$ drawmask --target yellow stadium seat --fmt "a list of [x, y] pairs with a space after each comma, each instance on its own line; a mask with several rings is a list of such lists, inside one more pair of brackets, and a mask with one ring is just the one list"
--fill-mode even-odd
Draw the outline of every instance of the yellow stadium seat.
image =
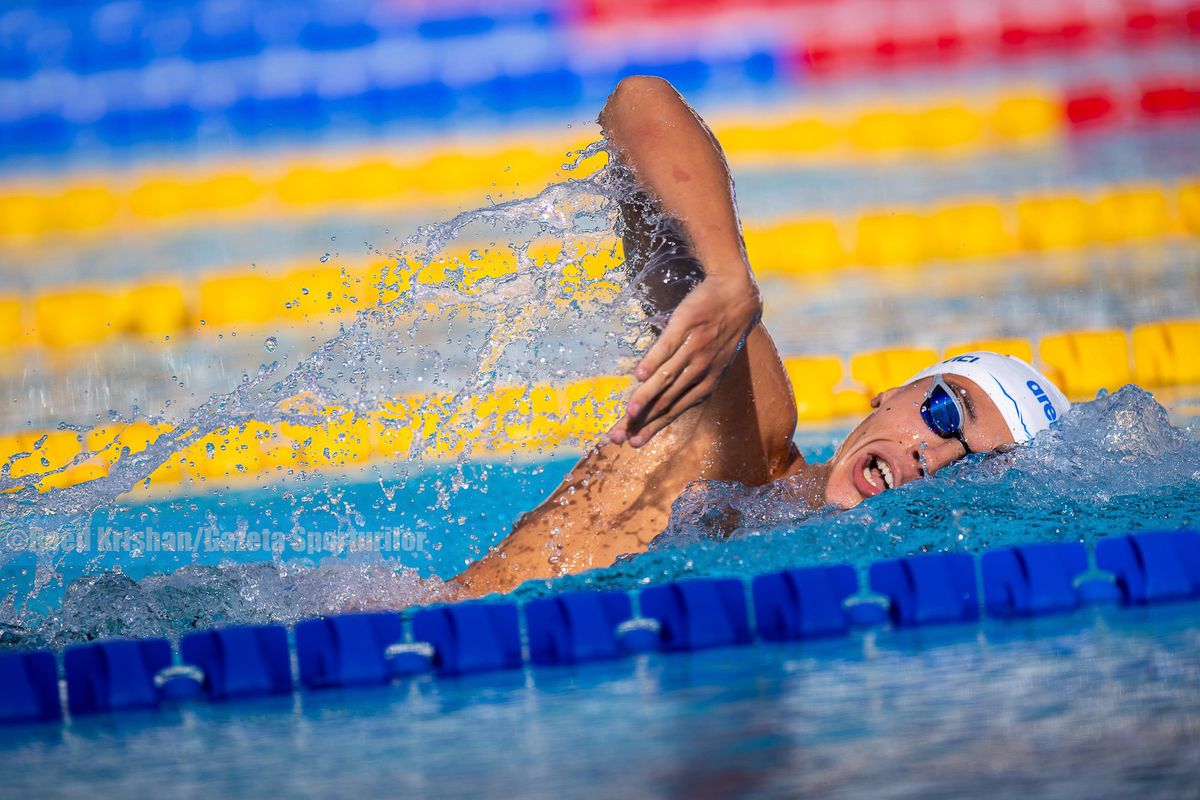
[[119, 204], [117, 199], [109, 188], [103, 185], [78, 185], [67, 190], [60, 195], [48, 201], [49, 224], [56, 229], [75, 232], [85, 232], [101, 229], [113, 222], [119, 210]]
[[1193, 235], [1200, 235], [1200, 181], [1193, 181], [1182, 184], [1179, 190], [1179, 197], [1181, 217], [1185, 230]]
[[871, 396], [861, 389], [844, 389], [834, 392], [833, 403], [835, 416], [861, 416], [871, 411], [870, 406]]
[[565, 153], [549, 156], [540, 154], [531, 149], [518, 147], [504, 150], [489, 158], [481, 174], [491, 178], [491, 182], [495, 184], [493, 191], [510, 192], [518, 188], [525, 190], [530, 193], [538, 191], [550, 183], [556, 171], [564, 161]]
[[632, 384], [632, 379], [627, 376], [601, 376], [572, 382], [562, 388], [564, 407], [564, 427], [566, 435], [585, 443], [591, 441], [610, 430], [623, 414], [625, 397]]
[[161, 283], [138, 286], [125, 293], [123, 304], [126, 309], [126, 322], [128, 330], [136, 334], [150, 336], [170, 336], [184, 331], [189, 323], [190, 313], [182, 290], [178, 285]]
[[49, 293], [36, 296], [34, 303], [34, 325], [38, 338], [43, 344], [58, 348], [65, 348], [101, 342], [124, 328], [124, 307], [118, 296], [100, 290], [76, 290]]
[[1200, 319], [1155, 322], [1136, 326], [1131, 333], [1135, 382], [1144, 386], [1200, 385]]
[[1103, 193], [1094, 204], [1093, 219], [1096, 237], [1100, 242], [1115, 243], [1161, 237], [1170, 230], [1171, 222], [1167, 196], [1160, 188], [1151, 186], [1123, 188]]
[[408, 413], [382, 412], [373, 416], [376, 434], [374, 442], [375, 454], [385, 459], [408, 458], [415, 438], [412, 416]]
[[865, 214], [857, 219], [857, 236], [855, 252], [859, 262], [868, 266], [905, 266], [918, 264], [926, 260], [931, 254], [930, 232], [927, 218], [913, 211], [898, 210], [893, 212]]
[[269, 452], [273, 428], [262, 423], [252, 422], [236, 426], [221, 428], [206, 435], [185, 449], [188, 459], [188, 470], [191, 475], [208, 480], [234, 481], [260, 475], [277, 464]]
[[837, 129], [827, 121], [816, 117], [808, 117], [791, 120], [779, 130], [779, 141], [786, 147], [785, 152], [795, 154], [808, 154], [828, 150], [837, 144], [839, 135]]
[[25, 332], [23, 318], [23, 304], [18, 297], [0, 295], [0, 348], [14, 347], [24, 342]]
[[139, 421], [125, 424], [114, 424], [99, 426], [88, 431], [84, 440], [84, 444], [89, 452], [97, 455], [107, 463], [112, 463], [125, 455], [142, 452], [163, 434], [173, 430], [172, 426], [164, 424], [155, 424]]
[[61, 489], [77, 485], [104, 477], [108, 474], [107, 464], [92, 462], [83, 462], [56, 473], [44, 476], [37, 484], [39, 492], [43, 492], [53, 489]]
[[19, 241], [33, 239], [43, 234], [47, 229], [49, 208], [45, 198], [38, 194], [21, 192], [0, 195], [0, 238]]
[[314, 323], [328, 319], [332, 316], [342, 316], [353, 313], [358, 306], [351, 298], [361, 302], [354, 287], [353, 279], [336, 267], [304, 268], [290, 272], [279, 278], [277, 293], [280, 302], [275, 316]]
[[329, 203], [337, 200], [336, 187], [336, 172], [322, 167], [307, 165], [297, 165], [288, 170], [275, 184], [275, 192], [280, 201], [287, 205], [304, 207]]
[[740, 159], [754, 159], [766, 156], [777, 156], [786, 150], [781, 141], [781, 137], [776, 133], [780, 126], [733, 124], [717, 125], [714, 132], [726, 156], [732, 161]]
[[851, 376], [865, 386], [869, 398], [888, 389], [904, 385], [912, 376], [938, 361], [937, 351], [925, 348], [891, 348], [853, 355], [851, 362]]
[[940, 206], [931, 214], [930, 221], [933, 242], [932, 249], [937, 256], [948, 259], [994, 257], [1010, 253], [1014, 248], [1014, 237], [1008, 226], [1004, 209], [997, 202], [979, 201]]
[[333, 171], [328, 175], [330, 199], [357, 201], [395, 200], [403, 197], [409, 192], [410, 172], [401, 166], [390, 161], [380, 159], [361, 162], [341, 170]]
[[421, 196], [436, 198], [454, 197], [473, 192], [485, 194], [479, 180], [484, 165], [481, 158], [459, 152], [444, 152], [415, 164], [412, 169], [413, 185]]
[[147, 478], [151, 486], [158, 487], [171, 486], [181, 483], [184, 476], [184, 471], [182, 463], [183, 457], [177, 453], [171, 455], [168, 459], [153, 470]]
[[981, 339], [949, 346], [945, 352], [945, 358], [949, 358], [969, 352], [984, 350], [1017, 357], [1032, 365], [1033, 359], [1033, 345], [1029, 340], [1014, 338], [999, 338], [995, 339]]
[[1069, 396], [1078, 398], [1091, 396], [1101, 389], [1113, 391], [1130, 382], [1132, 377], [1129, 362], [1129, 344], [1124, 331], [1118, 330], [1065, 332], [1041, 338], [1039, 349], [1046, 373]]
[[18, 435], [18, 452], [28, 452], [29, 455], [13, 460], [10, 470], [10, 477], [22, 477], [28, 475], [37, 475], [63, 467], [72, 461], [81, 451], [80, 435], [71, 431], [56, 431], [27, 433]]
[[131, 191], [128, 199], [130, 211], [134, 217], [147, 220], [161, 220], [180, 216], [188, 212], [191, 200], [191, 188], [180, 178], [165, 176], [145, 179]]
[[1017, 141], [1043, 139], [1056, 135], [1062, 128], [1064, 123], [1062, 102], [1051, 93], [1025, 93], [1007, 95], [999, 99], [991, 116], [991, 128], [1000, 139]]
[[919, 140], [916, 129], [916, 116], [910, 112], [894, 109], [882, 109], [861, 114], [852, 121], [847, 130], [849, 141], [857, 149], [870, 153], [885, 153], [908, 149], [918, 144]]
[[807, 421], [828, 419], [837, 415], [838, 411], [835, 400], [835, 387], [842, 381], [842, 362], [836, 357], [809, 356], [785, 358], [783, 362], [794, 392], [798, 419]]
[[948, 103], [921, 110], [916, 116], [913, 125], [916, 145], [923, 148], [937, 150], [963, 150], [979, 144], [984, 128], [984, 120], [979, 114], [960, 103]]
[[261, 183], [247, 172], [220, 172], [195, 182], [191, 189], [191, 202], [193, 207], [200, 211], [214, 212], [243, 209], [259, 201], [265, 192]]
[[262, 275], [232, 273], [225, 275], [209, 276], [201, 281], [199, 289], [199, 304], [196, 310], [197, 320], [208, 327], [224, 328], [239, 325], [261, 325], [278, 317], [284, 310], [283, 303], [278, 296], [276, 283]]
[[[843, 243], [839, 224], [831, 218], [813, 218], [794, 221], [775, 226], [767, 231], [765, 240], [768, 270], [786, 274], [818, 272], [834, 269], [845, 265], [850, 258]], [[751, 262], [757, 269], [758, 265], [752, 258]]]
[[1026, 250], [1045, 251], [1082, 248], [1090, 244], [1092, 232], [1091, 216], [1088, 204], [1078, 195], [1062, 194], [1025, 198], [1017, 201], [1017, 211], [1021, 243]]

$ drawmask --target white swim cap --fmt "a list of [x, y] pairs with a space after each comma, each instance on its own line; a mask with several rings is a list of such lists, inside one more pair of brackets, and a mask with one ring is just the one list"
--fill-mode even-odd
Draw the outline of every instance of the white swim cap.
[[1039, 432], [1049, 427], [1070, 408], [1070, 403], [1062, 392], [1047, 377], [1019, 358], [1003, 355], [988, 351], [978, 351], [955, 356], [932, 366], [911, 378], [909, 382], [941, 374], [957, 375], [972, 381], [991, 398], [1000, 411], [1016, 443], [1027, 443]]

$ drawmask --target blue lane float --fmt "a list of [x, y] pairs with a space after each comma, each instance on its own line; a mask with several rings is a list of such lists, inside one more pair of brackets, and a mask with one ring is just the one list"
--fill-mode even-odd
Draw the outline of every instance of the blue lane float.
[[107, 712], [157, 708], [160, 700], [154, 677], [172, 664], [172, 651], [168, 639], [135, 640], [117, 639], [68, 648], [63, 656], [69, 712], [74, 716]]
[[[307, 690], [386, 684], [398, 678], [428, 671], [447, 676], [539, 666], [570, 665], [653, 650], [690, 651], [719, 647], [845, 635], [856, 625], [887, 622], [897, 627], [972, 622], [984, 615], [999, 620], [1062, 613], [1093, 602], [1116, 600], [1126, 606], [1200, 599], [1200, 531], [1149, 532], [1101, 540], [1096, 547], [1096, 569], [1089, 569], [1087, 549], [1080, 543], [1038, 544], [988, 551], [978, 561], [968, 554], [929, 554], [875, 563], [868, 571], [869, 589], [887, 599], [883, 603], [861, 593], [857, 571], [846, 565], [789, 570], [755, 577], [748, 586], [740, 579], [696, 579], [648, 587], [634, 595], [624, 592], [575, 592], [526, 602], [474, 602], [418, 609], [410, 613], [384, 612], [337, 615], [298, 623], [293, 631], [300, 686]], [[269, 625], [232, 627], [188, 634], [181, 639], [177, 664], [168, 639], [100, 641], [68, 648], [63, 655], [67, 708], [72, 716], [155, 708], [165, 701], [196, 697], [219, 700], [292, 692], [295, 688], [286, 628]], [[0, 652], [0, 723], [25, 723], [63, 718], [56, 655], [50, 651]]]
[[756, 577], [751, 583], [758, 635], [765, 641], [783, 641], [842, 635], [848, 631], [851, 620], [844, 603], [858, 591], [857, 577], [851, 566], [840, 566], [790, 570]]
[[10, 652], [0, 653], [0, 723], [28, 722], [58, 720], [62, 717], [57, 665], [54, 654], [48, 651], [31, 652]]
[[980, 560], [987, 615], [998, 618], [1028, 616], [1072, 610], [1080, 606], [1082, 600], [1074, 581], [1088, 569], [1087, 552], [1081, 542], [1032, 545], [984, 553]]
[[661, 627], [662, 649], [666, 651], [695, 650], [750, 643], [751, 639], [747, 610], [745, 586], [740, 579], [700, 579], [665, 584], [646, 588], [640, 594], [641, 614], [646, 617], [657, 620]]
[[1151, 532], [1100, 541], [1096, 549], [1097, 567], [1113, 574], [1124, 603], [1128, 605], [1139, 605], [1162, 601], [1200, 598], [1200, 532], [1193, 531]]
[[870, 566], [870, 588], [888, 598], [892, 622], [899, 626], [972, 621], [979, 618], [974, 559], [968, 553], [926, 554], [925, 555], [881, 562]]
[[203, 690], [210, 700], [220, 700], [290, 693], [293, 687], [286, 628], [276, 625], [261, 626], [239, 626], [188, 634], [181, 639], [180, 648], [183, 663], [196, 667], [203, 675]]
[[514, 603], [469, 603], [422, 610], [415, 613], [412, 622], [414, 639], [431, 644], [434, 654], [433, 663], [439, 674], [458, 675], [472, 672], [516, 669], [523, 665], [518, 609]]
[[626, 654], [627, 648], [622, 642], [619, 631], [622, 625], [633, 617], [631, 599], [623, 592], [571, 592], [554, 597], [532, 600], [524, 606], [527, 628], [530, 662], [539, 665], [558, 665], [616, 658]]
[[382, 684], [388, 682], [397, 675], [388, 656], [389, 648], [404, 640], [403, 617], [393, 611], [342, 615], [300, 622], [295, 627], [295, 644], [301, 684], [309, 689]]

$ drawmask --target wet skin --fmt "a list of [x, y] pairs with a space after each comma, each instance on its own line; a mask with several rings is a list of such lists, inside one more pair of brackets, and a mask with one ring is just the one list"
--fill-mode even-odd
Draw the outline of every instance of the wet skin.
[[[932, 378], [887, 391], [874, 400], [876, 410], [855, 428], [828, 464], [807, 464], [792, 443], [797, 419], [792, 387], [770, 335], [760, 321], [761, 299], [743, 243], [728, 166], [711, 131], [670, 85], [657, 78], [635, 77], [622, 80], [599, 118], [615, 154], [636, 175], [639, 196], [649, 199], [650, 210], [673, 223], [651, 226], [643, 209], [628, 200], [622, 210], [622, 237], [629, 278], [637, 280], [648, 311], [670, 314], [670, 320], [635, 371], [636, 385], [624, 414], [607, 437], [593, 445], [546, 502], [521, 517], [508, 537], [450, 583], [465, 597], [510, 590], [526, 580], [545, 579], [610, 565], [621, 555], [642, 552], [667, 525], [672, 504], [693, 480], [737, 481], [753, 487], [784, 479], [810, 507], [851, 506], [888, 489], [934, 472], [965, 454], [959, 439], [943, 439], [927, 427], [918, 413]], [[966, 438], [973, 451], [983, 452], [1013, 441], [996, 407], [970, 380], [949, 380], [967, 403]], [[683, 294], [673, 291], [681, 275], [698, 279]]]

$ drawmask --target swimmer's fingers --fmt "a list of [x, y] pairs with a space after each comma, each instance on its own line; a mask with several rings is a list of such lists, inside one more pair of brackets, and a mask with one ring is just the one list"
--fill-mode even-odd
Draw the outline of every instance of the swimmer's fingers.
[[643, 425], [662, 413], [665, 407], [663, 400], [671, 401], [681, 392], [689, 387], [688, 382], [695, 382], [702, 366], [696, 359], [706, 360], [706, 353], [689, 338], [665, 363], [633, 392], [627, 405], [628, 429], [631, 435]]
[[668, 411], [642, 426], [637, 431], [629, 440], [630, 445], [634, 447], [640, 447], [673, 421], [680, 414], [704, 400], [712, 391], [715, 380], [705, 379], [692, 385], [691, 389], [678, 398]]
[[637, 428], [630, 443], [637, 447], [650, 437], [642, 434], [649, 425], [665, 417], [668, 424], [691, 405], [680, 406], [680, 399], [698, 386], [702, 386], [709, 393], [715, 388], [721, 370], [713, 368], [717, 359], [709, 348], [701, 349], [686, 345], [682, 350], [665, 365], [662, 371], [668, 377], [658, 394], [643, 407], [643, 411], [635, 421]]
[[686, 367], [689, 351], [681, 351], [638, 386], [627, 402], [625, 414], [610, 431], [610, 437], [614, 443], [623, 444], [639, 431], [648, 419], [649, 412], [666, 390], [670, 389], [675, 380]]

